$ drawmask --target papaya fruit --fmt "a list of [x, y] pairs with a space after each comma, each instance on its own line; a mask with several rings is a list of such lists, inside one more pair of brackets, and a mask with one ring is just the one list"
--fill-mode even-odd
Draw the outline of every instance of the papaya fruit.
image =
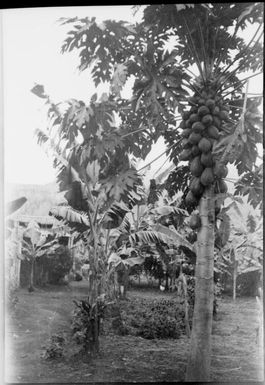
[[230, 108], [228, 104], [231, 102], [229, 101], [231, 100], [228, 99], [224, 100], [224, 104], [222, 105], [222, 109], [228, 112], [230, 111]]
[[183, 161], [187, 161], [191, 159], [192, 158], [192, 154], [191, 149], [187, 148], [189, 149], [185, 149], [180, 153], [179, 158], [179, 160]]
[[201, 105], [205, 105], [205, 99], [201, 98], [199, 98], [198, 103], [197, 101], [198, 105], [203, 106]]
[[221, 121], [219, 117], [215, 115], [213, 117], [213, 125], [217, 127], [219, 129], [221, 126]]
[[200, 156], [197, 156], [191, 161], [190, 166], [190, 171], [193, 176], [199, 177], [202, 173], [204, 169], [203, 165], [202, 165], [200, 160]]
[[228, 189], [227, 185], [223, 179], [219, 179], [221, 180], [216, 181], [215, 189], [215, 193], [222, 193], [222, 194], [227, 192], [228, 190]]
[[182, 141], [182, 145], [183, 149], [187, 149], [191, 147], [192, 145], [187, 138], [184, 138]]
[[216, 95], [214, 99], [217, 103], [218, 102], [221, 100], [221, 97], [217, 95]]
[[205, 105], [207, 107], [211, 110], [213, 110], [215, 106], [215, 100], [211, 99], [207, 99]]
[[195, 144], [196, 144], [200, 141], [202, 137], [199, 133], [191, 132], [190, 137], [189, 135], [189, 139], [190, 143]]
[[208, 137], [207, 140], [209, 140], [211, 142], [212, 146], [213, 146], [216, 140], [217, 139], [214, 139], [210, 137]]
[[189, 119], [191, 123], [198, 122], [199, 122], [200, 118], [199, 120], [199, 115], [194, 113], [190, 115]]
[[206, 152], [208, 153], [202, 153], [201, 155], [201, 159], [200, 159], [203, 166], [208, 167], [212, 167], [214, 164], [214, 162], [211, 152]]
[[191, 151], [192, 151], [192, 155], [195, 157], [201, 153], [201, 152], [197, 145], [193, 145]]
[[197, 240], [197, 236], [196, 232], [192, 231], [193, 232], [190, 232], [187, 238], [188, 241], [192, 244], [196, 242]]
[[207, 133], [209, 137], [214, 139], [218, 140], [220, 136], [219, 130], [213, 125], [209, 126], [207, 129]]
[[203, 116], [209, 114], [210, 112], [209, 108], [207, 106], [203, 105], [202, 106], [198, 108], [198, 114], [199, 116]]
[[188, 138], [189, 137], [192, 131], [191, 129], [184, 129], [181, 134], [183, 136], [181, 137]]
[[198, 147], [201, 152], [206, 153], [210, 151], [212, 147], [212, 145], [210, 141], [206, 138], [202, 138], [198, 144]]
[[191, 124], [192, 125], [190, 121], [190, 119], [189, 119], [185, 121], [185, 128], [191, 128]]
[[206, 125], [208, 125], [212, 124], [213, 120], [213, 119], [212, 115], [208, 114], [206, 116], [205, 114], [202, 118], [201, 122]]
[[201, 97], [205, 99], [208, 98], [208, 92], [205, 90], [204, 89], [201, 93]]
[[193, 123], [191, 128], [192, 128], [193, 131], [197, 133], [201, 133], [205, 128], [205, 127], [201, 122], [197, 121]]
[[186, 121], [182, 120], [179, 125], [179, 129], [180, 128], [184, 129], [185, 127], [185, 122]]
[[212, 115], [216, 115], [219, 116], [220, 110], [221, 109], [217, 106], [215, 106], [212, 112], [214, 114]]
[[190, 116], [190, 112], [189, 111], [185, 111], [182, 115], [183, 120], [188, 120], [189, 116]]
[[226, 121], [230, 120], [229, 119], [229, 115], [228, 111], [222, 110], [221, 110], [219, 114], [220, 119]]
[[193, 115], [193, 113], [197, 113], [197, 108], [198, 110], [197, 106], [192, 106], [190, 109], [190, 111]]
[[205, 186], [208, 186], [214, 182], [214, 177], [213, 173], [212, 168], [208, 167], [206, 168], [205, 168], [200, 177], [200, 179], [201, 183]]
[[224, 178], [226, 177], [228, 173], [228, 169], [226, 165], [220, 164], [216, 164], [214, 168], [213, 169], [214, 175], [219, 179]]
[[198, 200], [193, 194], [191, 191], [189, 191], [185, 198], [185, 202], [188, 208], [190, 208], [196, 206], [198, 204]]
[[198, 214], [194, 214], [190, 216], [189, 224], [192, 230], [196, 230], [200, 228], [201, 226], [201, 220]]
[[200, 178], [198, 177], [194, 177], [189, 187], [191, 192], [195, 195], [193, 196], [201, 196], [203, 194], [204, 188], [200, 181]]

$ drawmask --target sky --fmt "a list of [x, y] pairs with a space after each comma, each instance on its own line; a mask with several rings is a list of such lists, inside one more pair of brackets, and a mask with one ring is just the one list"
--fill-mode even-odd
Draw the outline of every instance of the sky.
[[[87, 7], [65, 7], [14, 9], [3, 10], [3, 56], [4, 78], [4, 151], [5, 183], [19, 183], [42, 184], [49, 183], [55, 180], [55, 172], [52, 167], [52, 163], [41, 147], [37, 145], [34, 130], [38, 127], [42, 127], [45, 122], [45, 117], [43, 113], [43, 101], [30, 92], [35, 83], [43, 84], [47, 93], [55, 103], [70, 98], [76, 98], [88, 101], [91, 95], [96, 91], [87, 70], [81, 73], [77, 70], [78, 60], [78, 52], [69, 53], [62, 55], [59, 50], [69, 27], [61, 27], [57, 21], [60, 17], [75, 17], [94, 16], [100, 21], [108, 19], [133, 21], [140, 21], [141, 13], [137, 14], [133, 19], [131, 6], [89, 6]], [[162, 139], [157, 143], [145, 161], [140, 163], [140, 167], [149, 162], [166, 149]], [[251, 80], [249, 92], [262, 93], [262, 77], [260, 76]], [[162, 166], [166, 159], [165, 155], [153, 163], [148, 173], [153, 173]], [[253, 35], [255, 29], [251, 28], [244, 33], [247, 40]]]

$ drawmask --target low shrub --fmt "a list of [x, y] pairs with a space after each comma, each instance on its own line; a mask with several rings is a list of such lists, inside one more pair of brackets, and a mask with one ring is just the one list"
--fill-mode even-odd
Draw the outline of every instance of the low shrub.
[[62, 334], [53, 334], [50, 338], [47, 344], [48, 345], [43, 346], [44, 350], [42, 357], [45, 359], [50, 360], [57, 359], [63, 357], [64, 346], [66, 341]]
[[[88, 300], [82, 300], [80, 301], [74, 301], [76, 307], [73, 312], [71, 327], [72, 335], [73, 340], [79, 345], [86, 351], [90, 350], [93, 346], [93, 342], [95, 338], [95, 307], [92, 306], [92, 311]], [[105, 301], [99, 298], [98, 303], [98, 333], [100, 333], [100, 329], [101, 321], [104, 315]]]
[[121, 316], [123, 324], [128, 334], [139, 336], [148, 339], [162, 339], [171, 338], [175, 339], [179, 338], [181, 334], [185, 332], [184, 311], [179, 306], [177, 302], [173, 300], [161, 299], [152, 300], [144, 299], [133, 299], [128, 302], [120, 304], [121, 308]]

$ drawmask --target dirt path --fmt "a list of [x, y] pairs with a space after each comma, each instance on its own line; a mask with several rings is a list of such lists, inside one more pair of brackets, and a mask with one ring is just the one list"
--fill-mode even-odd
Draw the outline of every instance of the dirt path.
[[[69, 333], [70, 314], [73, 309], [72, 299], [78, 299], [86, 294], [86, 284], [76, 283], [70, 288], [51, 288], [47, 291], [39, 290], [31, 294], [24, 290], [18, 292], [19, 301], [15, 313], [8, 315], [9, 320], [6, 331], [6, 382], [30, 382], [34, 383], [43, 382], [119, 382], [184, 381], [185, 369], [189, 346], [189, 340], [184, 336], [177, 340], [146, 340], [140, 337], [128, 336], [101, 336], [101, 355], [88, 363], [79, 358], [74, 360], [72, 355], [61, 361], [46, 361], [41, 358], [42, 348], [52, 333], [60, 332]], [[262, 381], [261, 354], [261, 347], [255, 343], [255, 327], [257, 323], [257, 306], [254, 298], [248, 299], [238, 299], [234, 304], [230, 299], [223, 300], [221, 304], [218, 319], [214, 321], [213, 332], [212, 381]], [[148, 290], [140, 291], [129, 291], [129, 296], [138, 296], [152, 298], [157, 296], [166, 297], [173, 295]]]

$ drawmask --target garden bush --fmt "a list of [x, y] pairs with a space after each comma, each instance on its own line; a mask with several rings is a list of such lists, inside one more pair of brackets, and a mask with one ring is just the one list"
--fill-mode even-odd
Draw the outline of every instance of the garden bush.
[[142, 299], [133, 299], [127, 302], [120, 303], [122, 320], [128, 335], [129, 334], [140, 336], [147, 339], [162, 339], [171, 338], [175, 339], [179, 338], [181, 334], [185, 332], [184, 311], [175, 300], [159, 299], [154, 300]]
[[70, 252], [67, 246], [61, 245], [57, 250], [56, 248], [56, 252], [48, 258], [49, 279], [49, 283], [56, 284], [60, 283], [66, 274], [70, 272], [70, 270], [72, 267], [72, 260]]
[[[81, 349], [88, 351], [92, 347], [94, 339], [95, 327], [95, 306], [91, 312], [91, 307], [88, 300], [73, 301], [75, 305], [75, 308], [72, 315], [72, 321], [71, 325], [72, 337], [76, 344], [81, 345]], [[98, 299], [98, 330], [100, 334], [102, 320], [104, 316], [104, 309], [106, 305], [105, 301], [101, 299]]]
[[48, 345], [43, 346], [44, 351], [42, 357], [47, 360], [57, 359], [63, 357], [63, 353], [65, 342], [66, 342], [64, 336], [60, 334], [53, 334], [50, 338], [47, 344]]

